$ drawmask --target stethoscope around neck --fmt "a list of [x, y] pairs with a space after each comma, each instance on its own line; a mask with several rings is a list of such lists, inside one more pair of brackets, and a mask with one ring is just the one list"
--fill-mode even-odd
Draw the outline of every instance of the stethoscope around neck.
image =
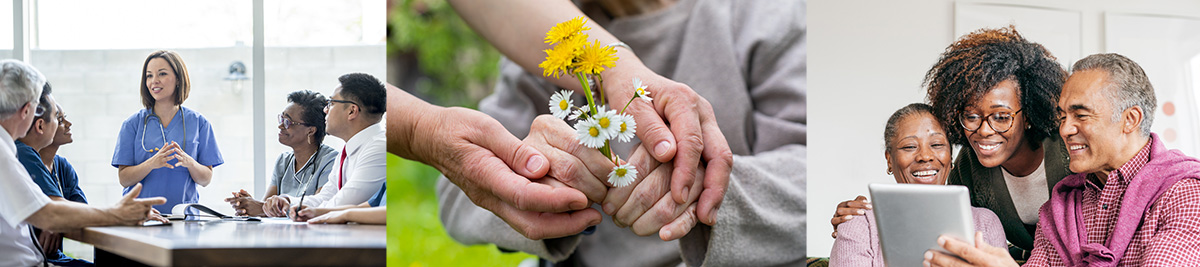
[[[144, 116], [143, 123], [143, 129], [140, 143], [144, 151], [153, 153], [159, 151], [162, 147], [151, 148], [153, 149], [147, 149], [145, 145], [146, 129], [148, 126], [148, 119], [152, 116], [159, 120], [160, 132], [163, 139], [165, 145], [168, 140], [161, 118], [151, 110], [150, 113]], [[187, 133], [185, 116], [181, 116], [181, 120], [180, 123], [183, 123], [183, 132], [184, 136], [183, 140], [186, 141], [187, 139]], [[177, 112], [177, 113], [182, 111], [181, 107]], [[182, 147], [182, 148], [186, 154], [186, 149]]]

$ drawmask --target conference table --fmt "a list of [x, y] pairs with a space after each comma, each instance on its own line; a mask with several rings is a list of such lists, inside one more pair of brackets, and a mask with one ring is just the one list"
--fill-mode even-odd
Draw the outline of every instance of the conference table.
[[356, 266], [383, 266], [386, 260], [386, 227], [375, 225], [304, 224], [291, 222], [284, 219], [263, 219], [263, 221], [210, 220], [204, 221], [172, 221], [171, 225], [147, 226], [123, 226], [89, 227], [65, 234], [69, 238], [93, 245], [95, 249], [95, 262], [99, 265], [125, 266], [132, 264], [143, 264], [153, 266], [242, 266], [277, 265], [300, 266], [323, 265]]

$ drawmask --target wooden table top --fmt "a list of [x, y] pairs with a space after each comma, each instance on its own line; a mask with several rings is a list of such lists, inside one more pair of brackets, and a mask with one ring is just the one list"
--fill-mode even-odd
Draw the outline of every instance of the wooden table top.
[[173, 221], [172, 225], [154, 226], [128, 226], [88, 227], [73, 233], [67, 233], [67, 237], [93, 245], [97, 248], [150, 265], [162, 266], [205, 265], [385, 265], [386, 255], [386, 227], [375, 225], [329, 225], [293, 223], [280, 220], [271, 220], [260, 222], [226, 221]]

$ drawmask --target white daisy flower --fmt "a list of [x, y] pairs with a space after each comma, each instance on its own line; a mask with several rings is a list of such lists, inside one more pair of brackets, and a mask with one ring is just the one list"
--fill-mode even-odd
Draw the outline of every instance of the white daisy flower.
[[609, 139], [616, 136], [618, 132], [619, 127], [615, 120], [618, 115], [615, 110], [608, 110], [603, 106], [599, 106], [597, 113], [592, 116], [592, 118]]
[[552, 114], [554, 117], [561, 119], [567, 118], [568, 114], [570, 113], [573, 106], [573, 100], [570, 98], [573, 92], [568, 90], [562, 90], [557, 93], [553, 94], [549, 102], [549, 107]]
[[614, 139], [620, 140], [622, 142], [627, 142], [635, 136], [636, 128], [636, 123], [631, 115], [624, 114], [620, 114], [615, 116], [614, 123], [616, 124], [617, 130]]
[[568, 118], [568, 120], [575, 120], [579, 118], [582, 114], [582, 109], [575, 109]]
[[636, 178], [638, 173], [635, 167], [628, 163], [616, 166], [615, 166], [608, 176], [608, 182], [616, 187], [620, 187], [628, 185], [632, 183]]
[[634, 76], [633, 81], [633, 85], [635, 89], [635, 97], [641, 98], [643, 100], [649, 102], [653, 100], [650, 96], [651, 92], [646, 90], [647, 86], [643, 85], [640, 79]]
[[600, 148], [604, 146], [609, 137], [606, 132], [601, 129], [597, 122], [593, 119], [588, 119], [577, 122], [574, 126], [581, 144], [590, 148]]

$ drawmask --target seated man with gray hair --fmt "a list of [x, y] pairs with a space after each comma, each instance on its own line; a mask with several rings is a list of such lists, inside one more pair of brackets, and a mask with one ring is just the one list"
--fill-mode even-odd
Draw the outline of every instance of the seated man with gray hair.
[[[1049, 202], [1042, 206], [1032, 255], [1025, 266], [1200, 266], [1200, 160], [1185, 155], [1177, 150], [1167, 150], [1157, 134], [1149, 132], [1156, 106], [1155, 93], [1141, 66], [1119, 54], [1095, 54], [1078, 61], [1064, 85], [1057, 107], [1060, 117], [1060, 134], [1069, 150], [1071, 175], [1066, 177], [1054, 187]], [[1003, 250], [985, 245], [971, 245], [943, 237], [938, 239], [942, 246], [976, 265], [1015, 265], [1008, 261], [1001, 261], [1000, 255], [1007, 257]], [[927, 252], [926, 259], [934, 266], [962, 266], [962, 262], [940, 253]]]

